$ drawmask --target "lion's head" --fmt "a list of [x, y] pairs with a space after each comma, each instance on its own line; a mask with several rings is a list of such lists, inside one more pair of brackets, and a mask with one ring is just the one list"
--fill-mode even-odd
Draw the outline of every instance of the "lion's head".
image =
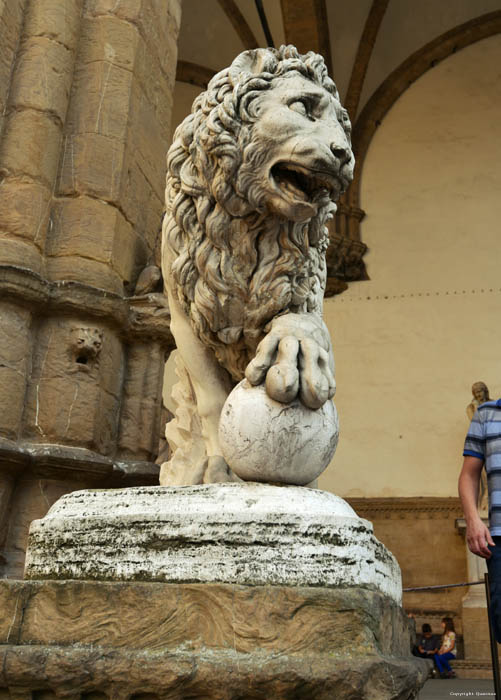
[[301, 56], [293, 46], [277, 49], [259, 49], [242, 53], [228, 68], [218, 73], [195, 101], [191, 113], [178, 128], [169, 152], [163, 242], [164, 275], [202, 341], [213, 348], [220, 364], [228, 370], [236, 382], [241, 379], [269, 320], [286, 312], [321, 311], [326, 276], [325, 251], [329, 240], [325, 224], [335, 211], [334, 201], [345, 191], [353, 176], [354, 162], [350, 144], [350, 125], [348, 115], [341, 105], [335, 85], [329, 77], [322, 57], [311, 52]]

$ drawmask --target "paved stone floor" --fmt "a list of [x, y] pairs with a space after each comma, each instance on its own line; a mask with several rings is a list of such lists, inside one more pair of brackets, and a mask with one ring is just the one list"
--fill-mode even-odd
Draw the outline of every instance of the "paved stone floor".
[[484, 698], [493, 700], [495, 696], [493, 682], [490, 680], [464, 680], [456, 679], [450, 680], [432, 679], [427, 681], [422, 691], [418, 696], [418, 700], [449, 700], [465, 698]]

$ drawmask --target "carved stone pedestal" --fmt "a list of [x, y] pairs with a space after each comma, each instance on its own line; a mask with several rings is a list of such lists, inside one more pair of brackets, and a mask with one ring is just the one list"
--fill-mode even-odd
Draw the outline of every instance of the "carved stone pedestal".
[[0, 697], [33, 698], [31, 690], [44, 691], [43, 698], [185, 700], [411, 700], [427, 677], [427, 663], [411, 657], [407, 618], [400, 606], [400, 573], [394, 557], [374, 538], [371, 524], [357, 517], [349, 505], [332, 494], [305, 488], [244, 483], [171, 488], [145, 487], [108, 491], [82, 491], [64, 496], [43, 519], [32, 524], [27, 557], [27, 576], [46, 581], [6, 582], [0, 585], [0, 605], [6, 612], [0, 627]]
[[371, 523], [359, 518], [346, 502], [331, 493], [307, 488], [243, 482], [179, 487], [141, 487], [111, 490], [87, 490], [66, 494], [53, 506], [45, 517], [31, 524], [25, 570], [26, 578], [44, 579], [145, 580], [183, 583], [189, 581], [259, 585], [361, 586], [380, 591], [399, 604], [401, 600], [400, 570], [394, 556], [374, 537]]
[[[408, 657], [409, 641], [406, 618], [399, 606], [382, 594], [362, 588], [326, 588], [216, 584], [119, 583], [82, 581], [0, 582], [0, 606], [5, 613], [0, 622], [0, 698], [94, 698], [124, 700], [141, 697], [151, 700], [290, 700], [298, 698], [305, 700], [406, 700], [415, 697], [416, 690], [424, 681], [427, 663]], [[34, 690], [45, 694], [31, 696]]]

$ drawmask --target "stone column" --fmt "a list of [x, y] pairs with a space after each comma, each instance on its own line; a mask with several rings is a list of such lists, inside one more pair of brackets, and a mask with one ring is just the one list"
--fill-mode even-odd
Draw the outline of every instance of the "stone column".
[[173, 345], [169, 314], [160, 291], [161, 281], [135, 295], [136, 283], [143, 268], [157, 265], [165, 175], [165, 165], [176, 63], [181, 0], [0, 0], [0, 522], [5, 576], [21, 576], [29, 520], [41, 517], [60, 495], [80, 487], [157, 483], [157, 468], [154, 464], [159, 435], [161, 389], [164, 360]]

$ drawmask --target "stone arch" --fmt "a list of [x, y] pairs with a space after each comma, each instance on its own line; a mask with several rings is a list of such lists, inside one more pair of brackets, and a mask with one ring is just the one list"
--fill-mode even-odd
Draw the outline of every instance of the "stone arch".
[[457, 51], [485, 38], [501, 33], [501, 10], [483, 15], [460, 25], [434, 39], [410, 56], [385, 79], [366, 104], [355, 123], [353, 131], [353, 146], [356, 158], [356, 164], [354, 180], [344, 198], [343, 204], [348, 216], [352, 210], [356, 215], [350, 227], [350, 237], [360, 240], [359, 224], [363, 216], [360, 200], [360, 184], [366, 155], [372, 139], [381, 121], [392, 106], [409, 87], [413, 83], [435, 65]]

